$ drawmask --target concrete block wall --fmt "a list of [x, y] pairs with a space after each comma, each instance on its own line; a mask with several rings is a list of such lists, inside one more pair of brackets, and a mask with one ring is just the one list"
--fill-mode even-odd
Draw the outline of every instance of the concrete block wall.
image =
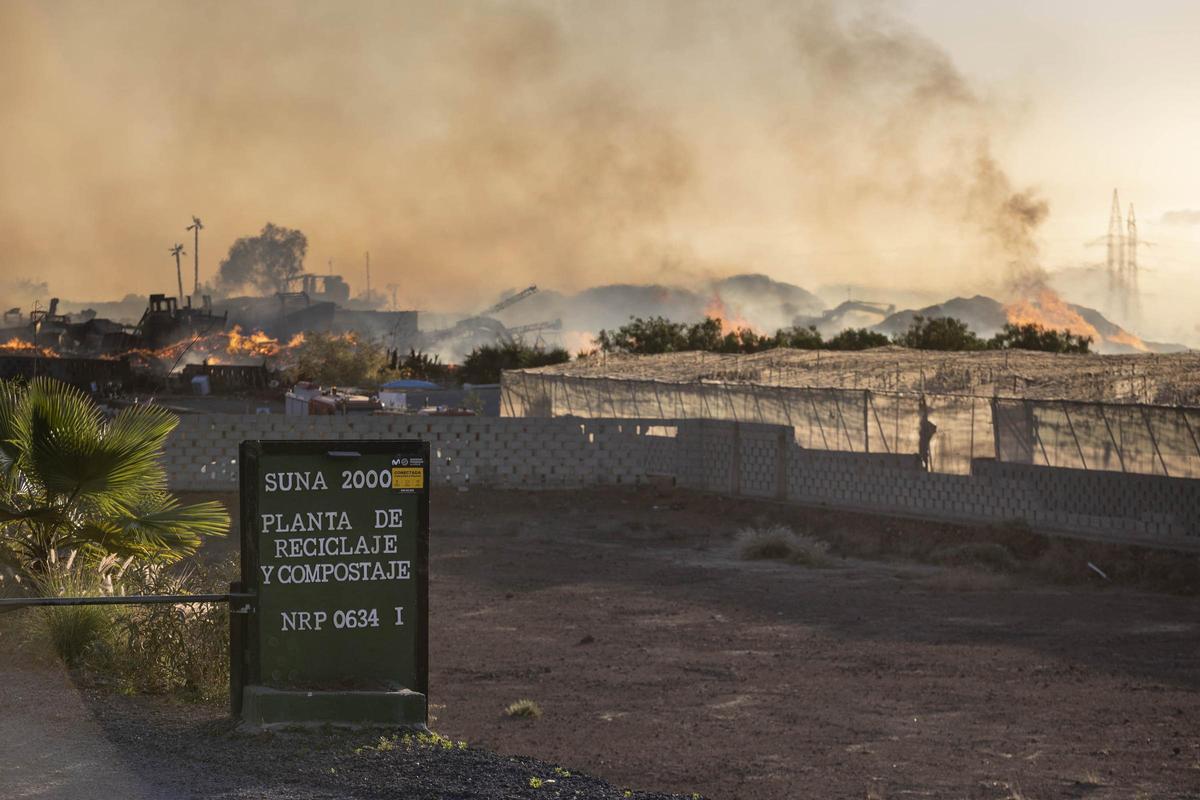
[[1116, 537], [1135, 536], [1151, 539], [1190, 537], [1200, 540], [1200, 480], [1003, 463], [980, 459], [972, 463], [973, 476], [983, 483], [1007, 487], [1020, 486], [1031, 510], [1029, 522], [1035, 526], [1068, 529], [1083, 528]]
[[644, 480], [649, 470], [672, 475], [676, 463], [673, 430], [662, 421], [618, 420], [604, 419], [375, 416], [194, 415], [183, 417], [167, 444], [165, 461], [170, 486], [177, 490], [227, 491], [237, 489], [239, 443], [247, 439], [330, 439], [347, 442], [380, 438], [421, 438], [431, 443], [431, 479], [435, 484], [462, 485], [471, 483], [508, 488], [544, 488], [633, 483]]
[[941, 521], [981, 523], [1024, 522], [1035, 528], [1130, 543], [1153, 543], [1200, 550], [1200, 480], [998, 463], [990, 459], [975, 459], [970, 475], [931, 473], [922, 469], [915, 455], [869, 454], [805, 449], [797, 445], [789, 427], [719, 421], [687, 421], [678, 423], [676, 480], [684, 487], [752, 497], [771, 497], [801, 504], [900, 514]]
[[1031, 466], [976, 459], [970, 475], [932, 474], [921, 469], [915, 456], [806, 450], [796, 444], [790, 427], [708, 420], [426, 417], [291, 417], [276, 415], [200, 415], [183, 417], [167, 446], [166, 465], [171, 486], [179, 490], [236, 490], [238, 445], [244, 439], [328, 439], [421, 438], [430, 441], [434, 484], [492, 486], [502, 488], [564, 488], [590, 485], [637, 484], [654, 475], [672, 475], [680, 486], [699, 490], [957, 522], [1025, 522], [1035, 528], [1123, 541], [1200, 548], [1200, 480]]

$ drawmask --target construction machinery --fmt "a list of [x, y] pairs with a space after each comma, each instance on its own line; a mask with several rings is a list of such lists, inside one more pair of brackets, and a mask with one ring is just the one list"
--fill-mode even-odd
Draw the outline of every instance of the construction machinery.
[[477, 314], [463, 318], [450, 327], [430, 331], [423, 334], [423, 347], [429, 350], [442, 350], [451, 349], [464, 353], [482, 345], [507, 344], [526, 333], [560, 330], [562, 325], [561, 320], [542, 321], [510, 328], [494, 316], [537, 293], [538, 287], [533, 285], [498, 301]]

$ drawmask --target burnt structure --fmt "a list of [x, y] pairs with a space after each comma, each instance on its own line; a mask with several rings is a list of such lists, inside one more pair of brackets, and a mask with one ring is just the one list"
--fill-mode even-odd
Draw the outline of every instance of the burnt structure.
[[108, 359], [65, 357], [49, 358], [25, 354], [13, 355], [0, 355], [0, 380], [21, 379], [28, 380], [38, 377], [49, 377], [89, 391], [124, 388], [131, 385], [134, 377], [128, 361], [124, 359]]
[[188, 364], [183, 368], [182, 378], [185, 385], [190, 385], [194, 377], [203, 376], [208, 378], [213, 393], [229, 393], [262, 391], [270, 388], [271, 374], [265, 365], [238, 365], [202, 363], [200, 364]]
[[34, 309], [22, 324], [19, 309], [12, 309], [4, 315], [5, 320], [20, 323], [0, 330], [0, 343], [14, 340], [28, 344], [32, 347], [49, 348], [61, 354], [96, 355], [121, 353], [136, 349], [158, 349], [193, 335], [202, 335], [223, 329], [226, 322], [226, 314], [217, 315], [213, 312], [210, 297], [204, 296], [202, 308], [193, 308], [190, 303], [180, 309], [176, 298], [154, 293], [136, 326], [129, 326], [110, 320], [96, 317], [94, 312], [84, 312], [79, 320], [58, 312], [59, 298], [52, 298], [48, 309]]
[[145, 312], [131, 335], [139, 347], [158, 349], [190, 336], [201, 336], [223, 329], [227, 320], [227, 314], [216, 315], [213, 311], [210, 297], [204, 295], [202, 308], [193, 308], [190, 296], [187, 305], [179, 307], [175, 298], [160, 294], [151, 294]]

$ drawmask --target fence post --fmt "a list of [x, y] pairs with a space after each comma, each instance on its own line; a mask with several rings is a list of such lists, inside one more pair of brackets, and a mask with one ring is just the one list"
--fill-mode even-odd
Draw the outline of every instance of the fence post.
[[1121, 445], [1113, 433], [1112, 429], [1105, 412], [1103, 403], [1097, 403], [1096, 405], [1100, 412], [1101, 417], [1110, 438], [1114, 446], [1122, 472], [1126, 472], [1126, 468], [1123, 456]]
[[999, 428], [998, 399], [995, 394], [990, 398], [991, 418], [993, 431], [994, 451], [994, 458], [997, 463], [1003, 462], [1001, 446], [1001, 440]]
[[1083, 469], [1087, 470], [1088, 468], [1080, 442], [1073, 425], [1066, 402], [1062, 400], [1060, 404], [1068, 424], [1069, 430], [1076, 445], [1077, 453], [1079, 456]]
[[1142, 417], [1155, 452], [1158, 457], [1161, 466], [1163, 470], [1164, 476], [1171, 477], [1153, 431], [1145, 405], [1139, 405]]

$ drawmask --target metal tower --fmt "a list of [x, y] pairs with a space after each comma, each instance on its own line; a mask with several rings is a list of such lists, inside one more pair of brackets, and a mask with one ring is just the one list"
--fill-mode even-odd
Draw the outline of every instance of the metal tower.
[[1113, 192], [1107, 241], [1107, 269], [1110, 295], [1115, 295], [1119, 290], [1124, 270], [1125, 250], [1124, 227], [1117, 189], [1114, 188]]

